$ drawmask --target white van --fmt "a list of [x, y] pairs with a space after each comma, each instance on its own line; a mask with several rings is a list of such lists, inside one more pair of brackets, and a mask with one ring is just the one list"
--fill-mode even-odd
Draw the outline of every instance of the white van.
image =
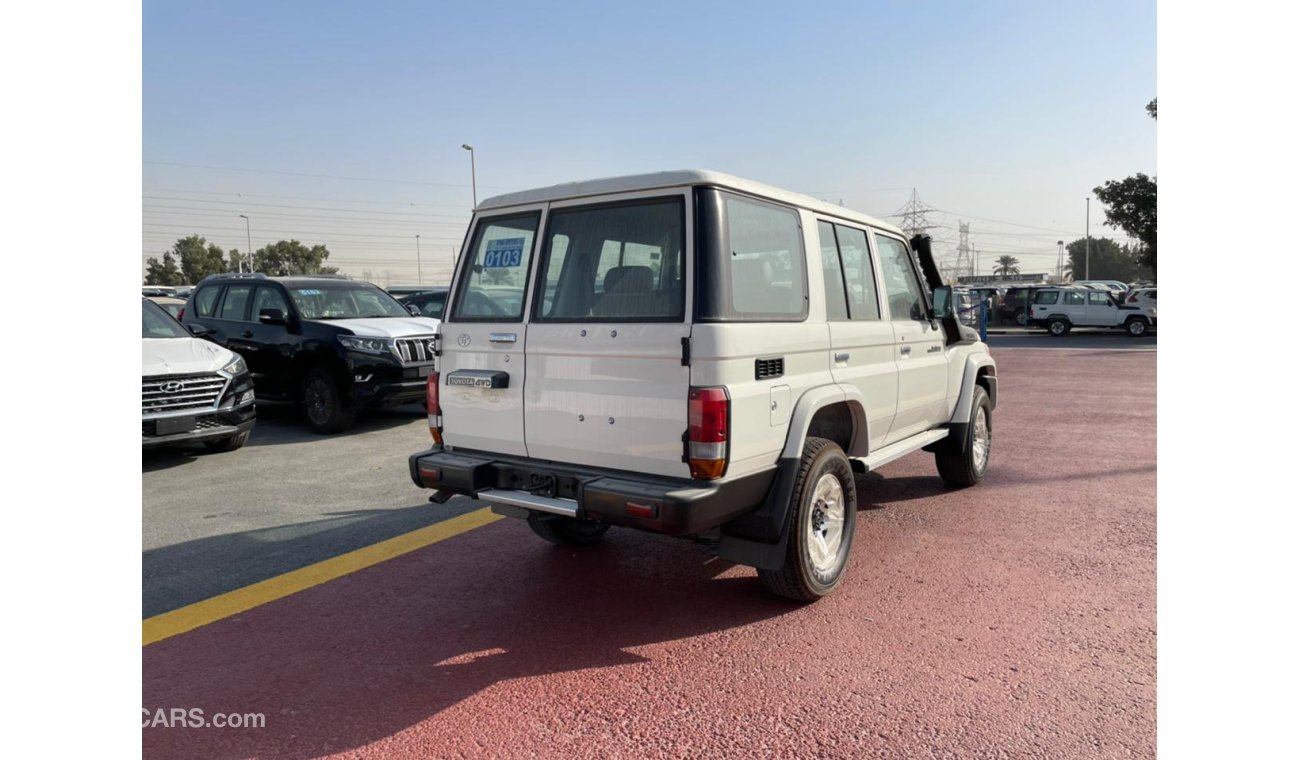
[[543, 539], [570, 545], [592, 543], [613, 524], [666, 534], [714, 537], [722, 558], [756, 567], [769, 590], [810, 601], [836, 587], [851, 548], [857, 501], [855, 476], [922, 448], [935, 453], [940, 476], [953, 485], [974, 485], [986, 472], [997, 387], [995, 363], [975, 332], [959, 325], [951, 312], [952, 289], [942, 287], [925, 237], [912, 244], [891, 224], [795, 193], [714, 172], [676, 171], [568, 184], [498, 196], [478, 205], [461, 255], [441, 328], [440, 373], [430, 378], [428, 406], [436, 447], [410, 457], [411, 477], [441, 500], [460, 493], [487, 501], [501, 514], [524, 518]]

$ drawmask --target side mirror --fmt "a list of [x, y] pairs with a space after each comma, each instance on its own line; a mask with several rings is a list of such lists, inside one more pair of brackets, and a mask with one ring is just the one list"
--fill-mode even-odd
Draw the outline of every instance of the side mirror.
[[210, 330], [202, 324], [195, 323], [191, 323], [186, 326], [191, 333], [196, 337], [202, 338], [206, 337], [210, 334]]
[[950, 318], [954, 316], [953, 307], [953, 289], [948, 286], [942, 286], [933, 289], [933, 305], [936, 318], [941, 320]]
[[419, 307], [414, 304], [406, 304], [406, 308], [409, 313], [414, 316], [422, 316], [422, 313]]
[[259, 311], [259, 320], [262, 324], [273, 325], [282, 325], [287, 324], [286, 316], [282, 310], [275, 308], [266, 308]]

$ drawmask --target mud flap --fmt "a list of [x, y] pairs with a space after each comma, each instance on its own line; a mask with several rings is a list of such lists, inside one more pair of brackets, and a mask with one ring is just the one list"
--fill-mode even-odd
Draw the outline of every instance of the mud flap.
[[759, 508], [723, 525], [718, 548], [718, 556], [727, 561], [763, 569], [778, 570], [784, 565], [789, 533], [789, 513], [800, 463], [798, 458], [783, 458], [778, 461], [777, 473], [766, 498]]

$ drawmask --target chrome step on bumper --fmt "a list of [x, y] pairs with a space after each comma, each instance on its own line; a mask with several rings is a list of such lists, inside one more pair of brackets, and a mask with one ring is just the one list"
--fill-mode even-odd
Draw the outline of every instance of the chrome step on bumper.
[[578, 512], [578, 505], [576, 500], [539, 496], [523, 491], [499, 489], [488, 489], [478, 493], [477, 498], [490, 503], [499, 504], [570, 517], [576, 517]]

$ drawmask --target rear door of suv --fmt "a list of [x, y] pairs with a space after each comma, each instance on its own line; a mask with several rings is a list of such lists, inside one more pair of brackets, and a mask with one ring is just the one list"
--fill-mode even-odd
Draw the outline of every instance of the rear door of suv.
[[455, 287], [441, 327], [440, 401], [444, 425], [444, 441], [451, 446], [510, 455], [528, 456], [524, 432], [525, 345], [527, 325], [525, 318], [529, 280], [545, 204], [539, 204], [476, 217], [468, 245], [462, 253]]
[[529, 313], [523, 434], [529, 457], [685, 478], [690, 471], [683, 461], [683, 435], [688, 425], [689, 368], [683, 361], [683, 341], [691, 335], [687, 291], [687, 252], [693, 232], [688, 189], [632, 193], [603, 198], [551, 202], [545, 221]]

